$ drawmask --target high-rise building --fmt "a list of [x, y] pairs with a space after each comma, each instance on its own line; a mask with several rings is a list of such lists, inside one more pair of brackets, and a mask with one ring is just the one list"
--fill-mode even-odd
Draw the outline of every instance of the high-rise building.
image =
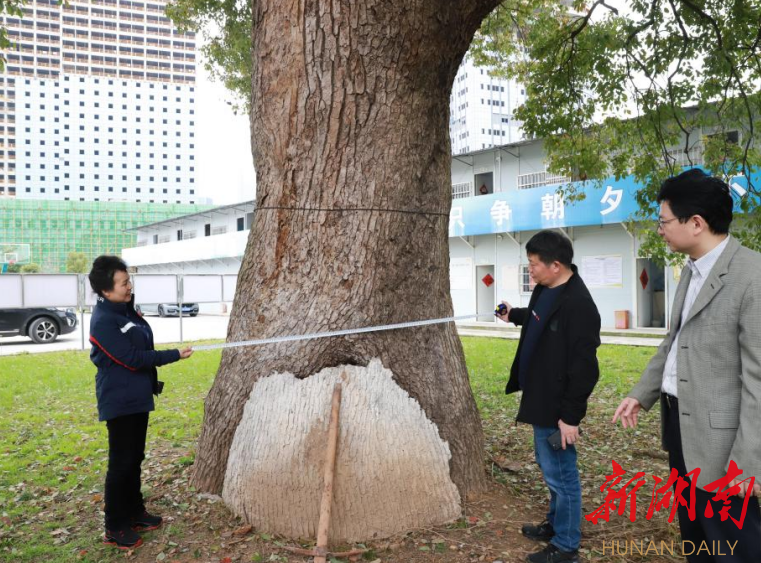
[[466, 55], [456, 75], [450, 99], [450, 130], [451, 150], [454, 155], [481, 150], [518, 141], [523, 138], [521, 123], [514, 118], [514, 111], [525, 99], [525, 88], [515, 81], [489, 76], [489, 69], [475, 66], [470, 56]]
[[[522, 123], [514, 118], [514, 112], [526, 99], [525, 86], [513, 79], [508, 80], [489, 76], [489, 68], [475, 66], [469, 52], [463, 59], [455, 79], [450, 99], [450, 130], [451, 150], [453, 155], [474, 152], [524, 140], [525, 134], [522, 129]], [[576, 9], [572, 0], [558, 0], [572, 19], [586, 17], [586, 8]], [[527, 51], [523, 48], [523, 53], [516, 56], [523, 57]], [[519, 41], [518, 37], [514, 34], [514, 40]]]
[[22, 18], [3, 17], [12, 46], [5, 54], [6, 68], [0, 75], [0, 197], [81, 201], [124, 201], [175, 204], [196, 203], [195, 168], [195, 120], [196, 47], [194, 33], [180, 33], [164, 14], [165, 0], [138, 2], [126, 0], [69, 0], [61, 4], [56, 0], [29, 0]]

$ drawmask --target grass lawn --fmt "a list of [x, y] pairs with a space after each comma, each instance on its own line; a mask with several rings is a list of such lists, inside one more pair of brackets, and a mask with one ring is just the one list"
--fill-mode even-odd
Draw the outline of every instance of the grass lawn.
[[[220, 351], [197, 352], [191, 360], [162, 367], [160, 373], [167, 386], [150, 421], [148, 455], [142, 475], [152, 507], [165, 514], [183, 515], [169, 522], [158, 535], [152, 552], [147, 545], [130, 556], [100, 545], [102, 494], [107, 457], [106, 426], [97, 421], [94, 393], [94, 370], [87, 353], [73, 351], [0, 357], [0, 561], [60, 563], [74, 561], [116, 561], [125, 558], [142, 561], [224, 561], [225, 544], [232, 544], [234, 518], [213, 501], [199, 499], [186, 485], [203, 416], [203, 401], [219, 365]], [[493, 485], [504, 498], [505, 515], [516, 507], [541, 517], [546, 498], [544, 486], [534, 465], [530, 428], [514, 424], [518, 397], [505, 397], [503, 390], [517, 341], [464, 336], [463, 341], [473, 390], [484, 421], [488, 457], [486, 465]], [[619, 400], [637, 379], [655, 349], [604, 345], [599, 352], [602, 375], [589, 409], [580, 457], [585, 515], [601, 504], [600, 486], [610, 469], [612, 457], [631, 472], [644, 471], [666, 477], [668, 467], [659, 453], [659, 422], [655, 413], [643, 417], [636, 433], [615, 428], [608, 422]], [[647, 495], [640, 499], [636, 525], [616, 515], [608, 525], [584, 525], [586, 553], [590, 561], [612, 561], [617, 559], [599, 558], [600, 538], [625, 540], [625, 535], [636, 539], [673, 537], [675, 527], [658, 514], [651, 522], [644, 521], [642, 506], [647, 507]], [[241, 561], [285, 561], [289, 559], [266, 550], [270, 537], [261, 533], [256, 540], [266, 542], [237, 557]], [[200, 527], [216, 530], [212, 541], [193, 540]], [[426, 561], [469, 561], [431, 552]], [[384, 562], [406, 560], [381, 553], [377, 556]], [[511, 522], [493, 524], [508, 529]], [[513, 559], [496, 556], [485, 561]], [[661, 560], [650, 556], [641, 561]]]

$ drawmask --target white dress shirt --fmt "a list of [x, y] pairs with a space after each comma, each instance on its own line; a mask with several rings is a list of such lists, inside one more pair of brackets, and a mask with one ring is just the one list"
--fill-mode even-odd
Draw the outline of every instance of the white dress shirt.
[[727, 236], [720, 244], [700, 258], [694, 261], [689, 257], [687, 264], [691, 271], [691, 277], [682, 308], [680, 325], [668, 354], [664, 369], [661, 391], [677, 397], [677, 368], [678, 342], [681, 329], [700, 291], [717, 260], [728, 244], [729, 236]]

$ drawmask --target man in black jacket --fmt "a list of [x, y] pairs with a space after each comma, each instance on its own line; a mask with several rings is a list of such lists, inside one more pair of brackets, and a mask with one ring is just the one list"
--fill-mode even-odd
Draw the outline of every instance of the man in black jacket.
[[[506, 311], [498, 318], [522, 327], [519, 344], [506, 388], [507, 394], [522, 390], [522, 394], [517, 421], [533, 425], [536, 459], [550, 492], [550, 505], [546, 520], [538, 525], [524, 525], [522, 531], [527, 538], [550, 542], [547, 547], [526, 557], [532, 563], [577, 563], [581, 531], [581, 486], [577, 466], [576, 444], [579, 438], [579, 425], [586, 413], [588, 399], [599, 377], [596, 350], [600, 344], [600, 317], [594, 301], [572, 262], [573, 250], [570, 240], [559, 232], [544, 230], [533, 236], [526, 245], [530, 274], [536, 285], [527, 308], [516, 308], [503, 301]], [[556, 450], [552, 444], [559, 437]]]

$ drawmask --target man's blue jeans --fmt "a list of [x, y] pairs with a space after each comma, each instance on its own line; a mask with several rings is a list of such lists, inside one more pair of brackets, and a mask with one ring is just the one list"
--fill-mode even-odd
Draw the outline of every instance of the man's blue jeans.
[[557, 428], [541, 427], [534, 425], [534, 443], [536, 460], [541, 469], [545, 481], [550, 491], [550, 506], [546, 518], [553, 527], [555, 534], [550, 542], [562, 551], [574, 551], [579, 548], [581, 536], [581, 516], [582, 516], [580, 479], [577, 467], [577, 454], [574, 446], [568, 444], [565, 449], [553, 450], [547, 439]]

